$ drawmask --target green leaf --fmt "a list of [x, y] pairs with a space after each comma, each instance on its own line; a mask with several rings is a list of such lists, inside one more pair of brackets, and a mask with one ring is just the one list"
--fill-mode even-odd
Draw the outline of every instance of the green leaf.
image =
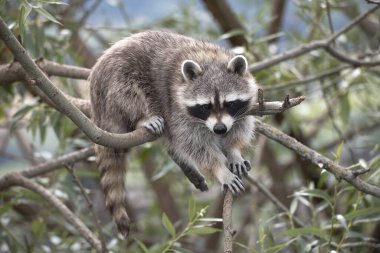
[[298, 205], [298, 199], [296, 198], [294, 198], [291, 203], [290, 208], [289, 210], [292, 215], [294, 214], [297, 209]]
[[265, 248], [265, 253], [270, 253], [277, 252], [282, 249], [288, 246], [296, 240], [297, 239], [291, 239], [293, 240], [289, 240], [283, 243], [275, 245], [275, 246], [267, 248], [266, 250]]
[[49, 4], [64, 5], [68, 5], [68, 3], [65, 3], [61, 1], [55, 0], [38, 0], [44, 4]]
[[325, 231], [315, 227], [303, 227], [301, 228], [297, 228], [288, 230], [281, 233], [282, 236], [286, 236], [293, 237], [303, 235], [313, 235], [322, 238], [326, 235]]
[[12, 117], [15, 121], [17, 121], [21, 119], [30, 111], [37, 106], [35, 105], [27, 105], [23, 107], [15, 113]]
[[228, 39], [232, 37], [238, 36], [242, 36], [245, 35], [246, 31], [242, 29], [234, 29], [230, 31], [221, 35], [218, 39], [219, 40], [223, 40]]
[[62, 25], [59, 21], [54, 18], [49, 12], [44, 9], [40, 7], [36, 7], [38, 8], [35, 8], [35, 12], [36, 10], [40, 15], [44, 16], [47, 19], [51, 21], [60, 25]]
[[321, 190], [317, 189], [310, 189], [299, 192], [297, 192], [293, 195], [315, 197], [323, 199], [326, 201], [332, 206], [332, 202], [333, 202], [330, 196], [325, 192]]
[[21, 5], [20, 10], [18, 23], [19, 29], [19, 34], [21, 38], [21, 43], [23, 43], [23, 37], [25, 29], [24, 17], [25, 15], [26, 9], [24, 5]]
[[162, 218], [162, 223], [165, 228], [169, 233], [172, 237], [175, 237], [176, 232], [174, 226], [165, 213], [163, 213]]
[[334, 155], [337, 161], [338, 160], [339, 161], [341, 156], [341, 152], [343, 145], [344, 142], [342, 141], [338, 147], [336, 153]]
[[370, 208], [366, 208], [354, 211], [345, 215], [344, 216], [346, 220], [350, 220], [358, 217], [367, 216], [376, 214], [379, 215], [380, 213], [380, 207], [372, 207]]
[[46, 223], [41, 219], [34, 219], [31, 226], [33, 234], [37, 237], [35, 238], [42, 238], [43, 236], [46, 232]]
[[192, 234], [205, 235], [214, 233], [219, 232], [223, 231], [222, 230], [217, 228], [202, 226], [204, 227], [194, 227], [189, 230], [186, 234]]
[[347, 229], [347, 224], [346, 220], [344, 216], [340, 214], [339, 214], [335, 216], [337, 217], [336, 218], [343, 227]]
[[349, 120], [351, 105], [350, 107], [349, 94], [347, 93], [340, 99], [341, 107], [341, 117], [344, 124], [347, 124]]
[[139, 240], [135, 238], [134, 240], [135, 240], [141, 249], [142, 249], [144, 253], [151, 253], [148, 248], [143, 244], [145, 243], [143, 243]]
[[191, 221], [195, 217], [196, 213], [196, 203], [193, 195], [192, 195], [189, 200], [188, 203], [188, 220]]

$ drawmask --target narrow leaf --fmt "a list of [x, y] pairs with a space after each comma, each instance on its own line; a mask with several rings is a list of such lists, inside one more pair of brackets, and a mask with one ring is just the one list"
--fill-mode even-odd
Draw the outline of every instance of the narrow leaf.
[[163, 213], [162, 218], [162, 223], [165, 228], [169, 233], [172, 237], [175, 237], [176, 232], [174, 226], [168, 217], [165, 213]]
[[25, 29], [25, 25], [23, 19], [24, 21], [25, 10], [25, 6], [23, 5], [21, 5], [19, 16], [18, 24], [19, 28], [19, 34], [21, 38], [21, 43], [23, 43], [23, 37]]
[[344, 95], [340, 101], [341, 103], [341, 116], [343, 123], [347, 124], [349, 120], [351, 106], [350, 105], [349, 97], [348, 93]]
[[347, 228], [347, 224], [346, 220], [344, 216], [340, 214], [336, 215], [336, 218], [339, 222], [344, 228]]
[[54, 18], [49, 12], [42, 8], [38, 7], [39, 8], [35, 8], [35, 12], [36, 11], [41, 15], [45, 17], [47, 19], [51, 21], [60, 25], [62, 25], [59, 21]]
[[292, 229], [282, 232], [281, 235], [284, 236], [288, 236], [293, 237], [303, 235], [313, 235], [321, 238], [325, 238], [324, 237], [326, 233], [322, 230], [318, 228], [314, 227], [304, 227], [300, 228]]
[[354, 211], [348, 214], [344, 215], [344, 216], [346, 220], [350, 220], [358, 217], [367, 216], [375, 214], [379, 215], [380, 213], [380, 207], [373, 207], [369, 208], [366, 208]]
[[309, 189], [301, 192], [296, 192], [295, 195], [302, 196], [308, 196], [315, 197], [323, 199], [329, 203], [331, 206], [332, 204], [332, 200], [330, 196], [325, 192], [321, 190], [317, 189]]
[[188, 202], [188, 220], [190, 221], [195, 217], [196, 213], [196, 205], [194, 197], [195, 196], [191, 196]]
[[145, 253], [151, 253], [148, 249], [144, 244], [145, 243], [143, 243], [139, 240], [135, 238], [135, 240], [139, 246], [143, 251]]
[[68, 3], [65, 3], [61, 1], [55, 0], [41, 0], [39, 1], [45, 4], [49, 4], [64, 5], [68, 5]]

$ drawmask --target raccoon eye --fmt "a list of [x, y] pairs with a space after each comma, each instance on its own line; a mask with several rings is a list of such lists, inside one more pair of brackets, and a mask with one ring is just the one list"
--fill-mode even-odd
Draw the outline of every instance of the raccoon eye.
[[198, 118], [202, 120], [207, 120], [211, 112], [211, 104], [205, 104], [201, 105], [199, 104], [194, 106], [188, 107], [187, 108], [188, 113], [192, 116]]
[[228, 101], [230, 102], [225, 102], [225, 104], [224, 104], [226, 108], [230, 108], [235, 106], [237, 102], [235, 101]]
[[239, 115], [247, 110], [248, 110], [249, 102], [250, 101], [244, 101], [237, 99], [239, 100], [237, 100], [226, 102], [224, 104], [226, 110], [230, 115], [235, 116]]
[[200, 107], [205, 111], [207, 111], [211, 110], [211, 104], [204, 104]]

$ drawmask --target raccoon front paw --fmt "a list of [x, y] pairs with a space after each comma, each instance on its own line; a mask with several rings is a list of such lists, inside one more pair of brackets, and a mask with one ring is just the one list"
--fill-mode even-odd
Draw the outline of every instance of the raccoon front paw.
[[237, 175], [241, 180], [242, 176], [246, 176], [248, 175], [248, 171], [251, 170], [251, 165], [249, 161], [245, 160], [240, 160], [238, 161], [234, 161], [230, 163], [230, 171], [236, 175]]
[[245, 191], [242, 180], [236, 175], [231, 173], [223, 184], [223, 190], [224, 194], [227, 190], [229, 190], [235, 195], [236, 195], [240, 194]]
[[162, 134], [164, 130], [164, 119], [160, 116], [153, 116], [142, 122], [139, 125], [139, 126], [144, 127], [150, 132], [153, 134], [158, 135], [162, 135]]
[[[203, 176], [199, 173], [190, 173], [188, 171], [186, 175], [190, 181], [196, 188], [203, 192], [208, 190], [208, 186], [206, 181]], [[193, 172], [195, 171], [190, 171]]]

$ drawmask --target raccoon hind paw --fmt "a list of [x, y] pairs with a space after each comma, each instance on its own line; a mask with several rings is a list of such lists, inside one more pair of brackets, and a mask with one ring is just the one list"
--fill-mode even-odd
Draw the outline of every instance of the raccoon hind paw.
[[126, 211], [124, 208], [119, 208], [119, 209], [114, 211], [113, 215], [114, 221], [120, 234], [125, 238], [127, 238], [129, 234], [130, 230], [130, 220]]
[[155, 135], [162, 135], [162, 134], [164, 130], [164, 119], [160, 116], [153, 116], [145, 120], [138, 124], [140, 126], [145, 128], [151, 133]]

